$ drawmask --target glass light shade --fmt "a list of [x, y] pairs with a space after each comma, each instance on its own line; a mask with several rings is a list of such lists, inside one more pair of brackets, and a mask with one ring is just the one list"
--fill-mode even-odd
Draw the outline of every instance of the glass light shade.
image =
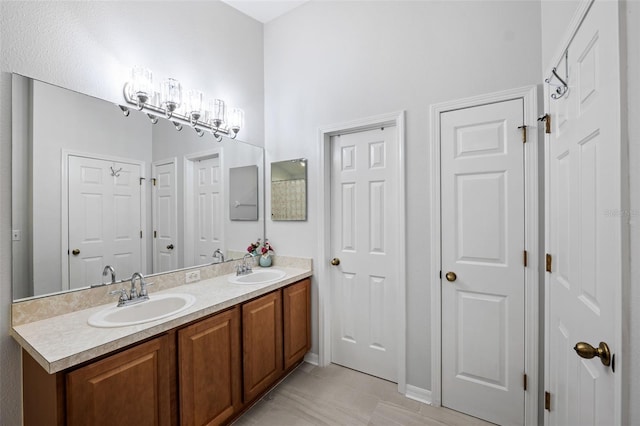
[[170, 112], [172, 112], [179, 108], [182, 103], [182, 91], [181, 84], [176, 80], [172, 78], [167, 78], [169, 79], [164, 80], [161, 87], [162, 101], [165, 108]]
[[213, 102], [213, 107], [212, 111], [213, 113], [212, 120], [212, 124], [217, 127], [219, 127], [226, 122], [226, 106], [224, 101], [220, 99], [215, 99]]
[[231, 108], [229, 114], [229, 127], [237, 134], [239, 130], [244, 127], [244, 111], [239, 108]]
[[150, 69], [136, 65], [132, 70], [131, 89], [131, 95], [141, 103], [146, 103], [153, 95], [153, 88], [152, 73]]
[[188, 90], [186, 93], [186, 103], [187, 115], [194, 120], [198, 120], [202, 115], [203, 93], [197, 90]]

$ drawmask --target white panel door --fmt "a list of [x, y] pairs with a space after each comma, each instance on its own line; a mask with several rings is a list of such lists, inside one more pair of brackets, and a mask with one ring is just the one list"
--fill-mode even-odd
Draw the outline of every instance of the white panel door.
[[224, 254], [223, 239], [224, 220], [222, 186], [222, 173], [219, 154], [209, 158], [195, 161], [194, 168], [194, 214], [194, 265], [211, 263], [214, 252], [219, 248]]
[[398, 236], [393, 233], [396, 221], [396, 206], [399, 198], [393, 181], [398, 168], [396, 127], [383, 128], [331, 137], [332, 162], [331, 179], [331, 244], [333, 256], [340, 259], [340, 264], [332, 268], [331, 277], [332, 312], [331, 325], [331, 356], [332, 362], [395, 382], [398, 378], [397, 363], [396, 316], [405, 314], [396, 311], [396, 296], [398, 284], [394, 269], [398, 248]]
[[69, 233], [68, 237], [69, 263], [69, 288], [76, 288], [102, 282], [102, 271], [107, 264], [113, 266], [120, 277], [129, 276], [135, 271], [139, 271], [141, 263], [141, 244], [140, 233], [141, 227], [140, 204], [140, 166], [86, 157], [68, 156], [68, 176], [69, 204], [68, 209]]
[[177, 216], [177, 207], [176, 188], [177, 184], [176, 165], [174, 161], [153, 164], [152, 176], [153, 174], [155, 181], [153, 188], [153, 230], [154, 228], [153, 251], [154, 255], [153, 262], [153, 273], [165, 272], [177, 269], [178, 265]]
[[113, 167], [118, 172], [111, 176], [113, 183], [113, 193], [112, 204], [108, 207], [109, 215], [113, 224], [112, 242], [113, 246], [110, 263], [115, 269], [116, 273], [122, 278], [130, 277], [135, 272], [141, 272], [141, 251], [142, 239], [141, 232], [142, 228], [141, 223], [141, 186], [140, 182], [141, 170], [139, 165], [117, 162]]
[[[581, 359], [573, 349], [577, 342], [584, 341], [596, 347], [605, 341], [613, 352], [619, 352], [619, 314], [622, 273], [622, 227], [621, 174], [620, 97], [618, 29], [618, 2], [596, 1], [580, 27], [568, 50], [569, 92], [559, 100], [546, 99], [551, 116], [552, 132], [546, 144], [547, 164], [547, 251], [551, 257], [551, 272], [546, 274], [548, 296], [546, 382], [551, 396], [547, 425], [603, 425], [620, 424], [620, 402], [619, 383], [611, 367], [604, 366], [598, 358]], [[564, 61], [558, 69], [565, 70]]]
[[449, 112], [441, 114], [442, 259], [442, 405], [502, 425], [524, 424], [524, 306], [525, 300], [523, 251], [525, 246], [524, 233], [524, 146], [519, 128], [523, 122], [523, 99], [506, 101]]

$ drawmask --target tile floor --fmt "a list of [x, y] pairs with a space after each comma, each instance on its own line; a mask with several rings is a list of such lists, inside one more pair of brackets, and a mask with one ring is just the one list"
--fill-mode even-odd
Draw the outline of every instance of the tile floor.
[[484, 421], [441, 407], [436, 408], [407, 398], [397, 392], [397, 385], [393, 383], [333, 364], [325, 368], [316, 367], [305, 362], [268, 394], [235, 422], [234, 426], [360, 425], [387, 426], [446, 425], [456, 426], [471, 425], [489, 425]]

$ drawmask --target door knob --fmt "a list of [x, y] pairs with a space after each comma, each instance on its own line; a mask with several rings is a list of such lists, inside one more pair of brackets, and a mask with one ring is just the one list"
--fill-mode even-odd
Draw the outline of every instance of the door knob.
[[174, 245], [172, 244], [170, 244], [165, 247], [169, 250], [173, 250], [174, 249]]
[[73, 255], [76, 256], [80, 254], [80, 250], [78, 249], [74, 249], [72, 252]]
[[340, 259], [338, 258], [334, 258], [329, 262], [334, 266], [338, 266], [340, 263]]
[[446, 278], [449, 282], [453, 282], [456, 281], [457, 277], [457, 275], [453, 272], [449, 271], [451, 272], [447, 272], [445, 276]]
[[605, 342], [600, 342], [599, 347], [595, 348], [589, 344], [585, 342], [579, 342], [575, 345], [574, 349], [579, 356], [586, 359], [590, 359], [595, 357], [599, 357], [603, 365], [610, 366], [611, 362], [611, 355], [610, 350], [608, 346]]

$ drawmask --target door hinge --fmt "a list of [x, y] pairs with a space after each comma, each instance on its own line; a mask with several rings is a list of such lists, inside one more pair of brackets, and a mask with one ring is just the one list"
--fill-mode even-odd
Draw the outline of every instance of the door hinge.
[[545, 123], [545, 133], [547, 134], [551, 134], [551, 118], [550, 114], [546, 113], [544, 115], [539, 117], [538, 120], [539, 121], [544, 121]]
[[153, 232], [153, 237], [156, 238], [157, 238], [157, 232], [155, 229]]
[[442, 279], [442, 272], [440, 269], [439, 274], [439, 278]]
[[528, 383], [527, 378], [527, 374], [523, 374], [523, 383], [524, 391], [527, 391]]
[[525, 143], [527, 142], [527, 126], [523, 124], [523, 125], [518, 127], [518, 129], [522, 129], [522, 142]]
[[150, 179], [152, 180], [153, 187], [154, 186], [156, 186], [157, 179], [155, 178]]
[[551, 394], [547, 391], [545, 391], [545, 409], [549, 411], [551, 410]]
[[139, 183], [141, 187], [142, 185], [142, 184], [145, 179], [144, 177], [140, 177], [139, 179]]
[[144, 231], [140, 230], [140, 238], [143, 238], [143, 232]]
[[546, 272], [552, 272], [552, 257], [551, 255], [547, 253], [545, 257], [545, 268]]
[[528, 265], [528, 254], [526, 250], [524, 250], [523, 253], [523, 261], [524, 267], [527, 267]]

